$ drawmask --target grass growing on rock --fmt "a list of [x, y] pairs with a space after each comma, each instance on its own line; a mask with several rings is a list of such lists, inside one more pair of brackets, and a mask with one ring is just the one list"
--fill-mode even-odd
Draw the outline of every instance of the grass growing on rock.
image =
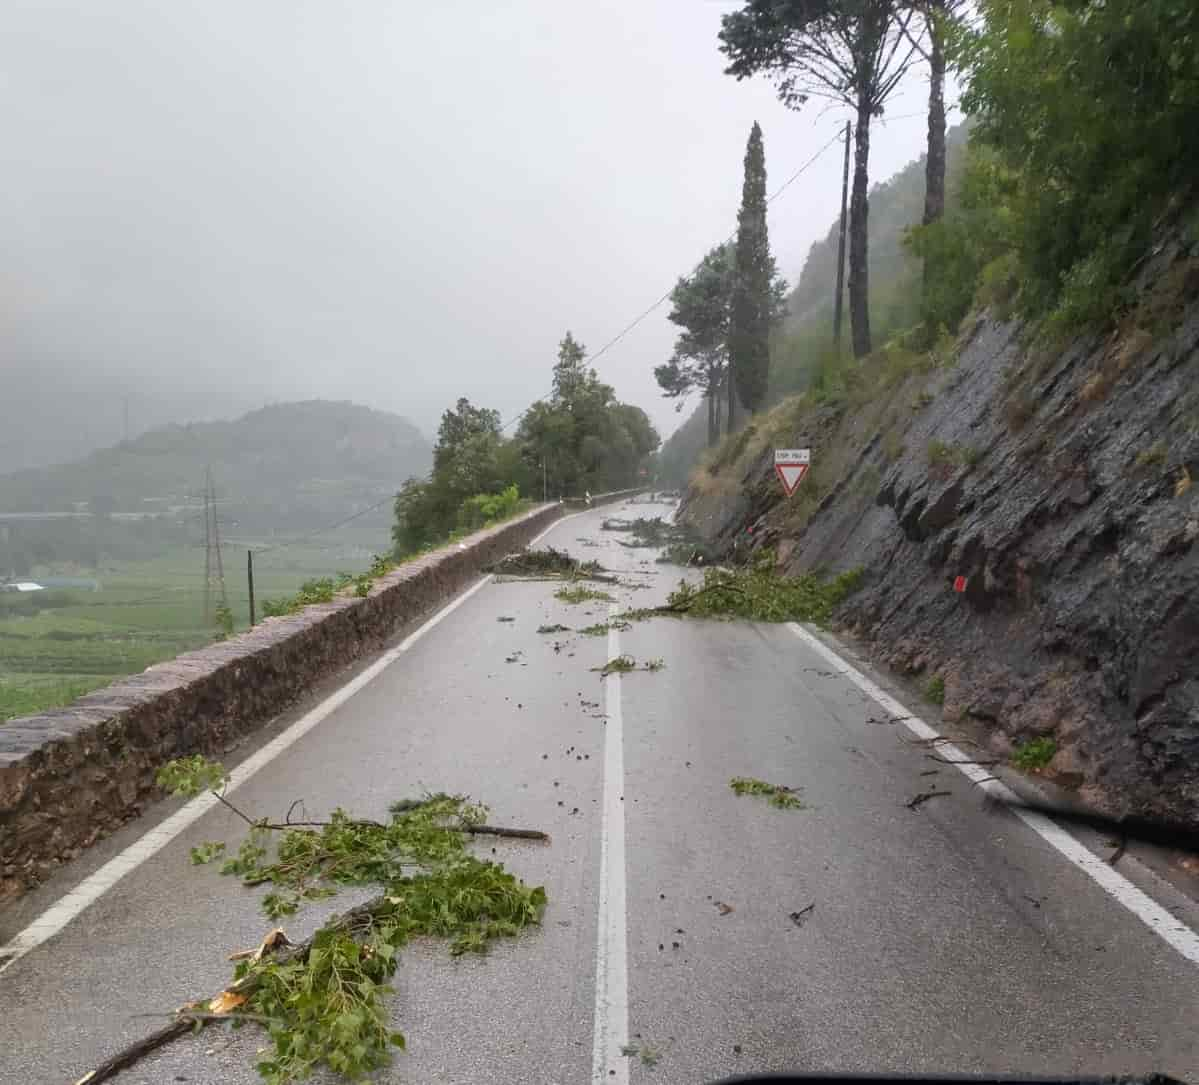
[[[354, 1081], [390, 1062], [392, 1048], [405, 1048], [405, 1036], [390, 1029], [386, 1001], [400, 950], [415, 936], [449, 938], [451, 955], [485, 951], [495, 938], [513, 936], [540, 921], [547, 900], [544, 888], [527, 886], [498, 863], [477, 858], [466, 849], [470, 832], [505, 832], [481, 826], [487, 808], [443, 793], [393, 804], [388, 822], [355, 819], [338, 809], [328, 821], [277, 824], [252, 818], [233, 807], [223, 795], [227, 775], [220, 764], [197, 757], [169, 763], [159, 774], [160, 785], [183, 797], [209, 790], [251, 825], [235, 856], [226, 859], [220, 871], [247, 886], [270, 885], [261, 905], [270, 917], [293, 913], [307, 901], [335, 895], [342, 886], [379, 886], [381, 894], [322, 925], [306, 943], [291, 943], [281, 931], [272, 931], [257, 949], [234, 955], [240, 961], [229, 986], [208, 1002], [190, 1004], [180, 1012], [180, 1021], [200, 1026], [215, 1018], [241, 1024], [250, 1021], [266, 1025], [272, 1044], [257, 1066], [267, 1085], [280, 1085], [306, 1078], [321, 1065]], [[225, 855], [223, 842], [208, 842], [192, 851], [193, 862], [209, 862]]]
[[1056, 741], [1051, 737], [1045, 736], [1021, 743], [1014, 750], [1011, 759], [1013, 765], [1025, 771], [1035, 771], [1046, 767], [1056, 754], [1057, 748]]
[[925, 686], [924, 692], [927, 699], [936, 704], [943, 705], [945, 697], [945, 685], [944, 678], [938, 675], [930, 679]]
[[682, 583], [669, 597], [665, 611], [697, 617], [726, 617], [760, 621], [827, 623], [834, 608], [860, 586], [863, 576], [861, 569], [845, 572], [830, 580], [824, 580], [812, 574], [790, 577], [781, 576], [775, 571], [773, 554], [766, 553], [750, 566], [736, 569], [707, 569], [701, 585]]
[[766, 798], [772, 806], [781, 809], [802, 809], [805, 805], [792, 788], [782, 785], [771, 784], [755, 778], [735, 777], [730, 780], [730, 788], [738, 795], [751, 795]]

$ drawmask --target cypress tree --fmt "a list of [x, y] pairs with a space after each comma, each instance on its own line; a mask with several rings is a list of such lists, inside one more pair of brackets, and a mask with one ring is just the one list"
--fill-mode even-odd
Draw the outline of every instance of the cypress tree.
[[766, 216], [766, 173], [761, 128], [755, 121], [751, 131], [744, 160], [743, 194], [738, 220], [729, 340], [729, 357], [736, 398], [750, 412], [758, 410], [764, 404], [769, 374], [769, 335], [775, 309], [773, 290], [775, 267], [770, 253]]

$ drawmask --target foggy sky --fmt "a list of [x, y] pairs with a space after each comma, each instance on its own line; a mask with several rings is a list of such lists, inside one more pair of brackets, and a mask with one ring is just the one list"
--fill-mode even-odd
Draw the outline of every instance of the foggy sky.
[[[441, 411], [463, 394], [510, 417], [547, 389], [557, 342], [567, 327], [594, 352], [734, 229], [745, 141], [755, 118], [763, 127], [771, 192], [835, 133], [844, 109], [785, 111], [765, 80], [739, 84], [724, 75], [716, 38], [720, 15], [737, 5], [699, 0], [513, 0], [496, 6], [479, 0], [75, 0], [7, 0], [0, 25], [0, 472], [43, 460], [65, 439], [82, 448], [119, 440], [126, 396], [133, 433], [169, 421], [224, 417], [274, 401], [317, 397], [347, 399], [400, 412], [432, 435]], [[782, 271], [794, 282], [810, 244], [824, 234], [839, 204], [840, 156], [834, 147], [771, 206], [771, 241]], [[650, 370], [669, 355], [675, 331], [663, 307], [597, 363], [622, 398], [647, 408], [665, 436], [681, 419], [659, 394]], [[873, 133], [872, 177], [883, 181], [922, 149], [925, 95], [924, 73], [913, 75]]]

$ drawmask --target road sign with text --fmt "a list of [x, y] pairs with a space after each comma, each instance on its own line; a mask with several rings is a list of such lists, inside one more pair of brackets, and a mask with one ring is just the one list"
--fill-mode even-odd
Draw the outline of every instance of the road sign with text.
[[810, 468], [810, 449], [775, 449], [775, 470], [782, 484], [786, 496], [792, 496]]

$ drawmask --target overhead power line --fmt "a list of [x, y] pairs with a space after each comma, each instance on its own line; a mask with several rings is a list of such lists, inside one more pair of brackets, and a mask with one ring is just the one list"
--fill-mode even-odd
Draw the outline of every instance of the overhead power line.
[[[601, 357], [622, 340], [665, 302], [670, 298], [674, 288], [673, 286], [585, 360], [593, 365]], [[766, 200], [767, 205], [771, 204], [780, 196], [804, 173], [820, 159], [840, 138], [840, 126], [837, 133], [782, 183]], [[547, 397], [543, 396], [532, 402], [521, 411], [510, 418], [501, 425], [501, 432], [525, 416], [532, 407]], [[736, 239], [735, 229], [722, 243], [726, 244]]]
[[259, 554], [282, 549], [304, 542], [318, 535], [326, 533], [367, 515], [386, 504], [393, 502], [395, 499], [394, 495], [388, 495], [369, 507], [329, 525], [317, 529], [302, 536], [279, 543], [259, 548], [254, 551]]

